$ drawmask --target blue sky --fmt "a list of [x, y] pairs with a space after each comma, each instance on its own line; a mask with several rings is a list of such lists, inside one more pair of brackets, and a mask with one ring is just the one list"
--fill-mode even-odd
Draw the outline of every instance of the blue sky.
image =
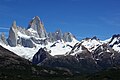
[[0, 32], [5, 32], [7, 36], [8, 34], [9, 28], [10, 28], [13, 21], [16, 20], [18, 26], [27, 27], [31, 19], [35, 16], [39, 16], [44, 23], [47, 32], [53, 32], [58, 29], [60, 29], [64, 32], [70, 32], [75, 35], [78, 39], [83, 39], [81, 38], [96, 36], [101, 39], [105, 39], [109, 38], [114, 34], [119, 34], [120, 32], [119, 27], [120, 29], [120, 0], [0, 0]]

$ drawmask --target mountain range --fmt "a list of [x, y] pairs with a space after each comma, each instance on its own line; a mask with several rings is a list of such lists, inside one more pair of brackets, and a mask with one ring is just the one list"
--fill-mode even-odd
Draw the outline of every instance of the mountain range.
[[106, 69], [116, 67], [120, 65], [120, 34], [115, 34], [110, 38], [106, 40], [103, 41], [99, 39], [95, 36], [91, 38], [86, 38], [79, 41], [76, 38], [72, 33], [68, 32], [63, 33], [61, 30], [57, 30], [56, 32], [47, 32], [45, 28], [43, 23], [38, 16], [35, 16], [29, 23], [28, 27], [26, 29], [19, 26], [18, 27], [15, 20], [9, 30], [9, 35], [7, 39], [5, 38], [5, 34], [3, 33], [1, 34], [0, 39], [0, 45], [8, 50], [25, 59], [30, 61], [31, 63], [32, 64], [44, 67], [48, 67], [58, 69], [64, 69], [76, 74], [88, 73], [92, 73], [100, 71], [104, 69]]

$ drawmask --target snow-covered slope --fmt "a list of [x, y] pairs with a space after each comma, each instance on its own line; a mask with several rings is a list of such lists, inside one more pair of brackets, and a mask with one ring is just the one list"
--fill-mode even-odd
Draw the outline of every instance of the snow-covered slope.
[[114, 50], [120, 52], [120, 44], [116, 45], [114, 45], [113, 48]]
[[100, 40], [97, 39], [87, 38], [85, 39], [84, 39], [78, 43], [76, 44], [75, 44], [70, 53], [70, 55], [75, 55], [79, 53], [82, 53], [84, 51], [92, 52], [99, 46], [103, 44]]
[[9, 50], [20, 56], [25, 58], [31, 60], [34, 55], [39, 49], [40, 48], [29, 48], [21, 46], [12, 47], [8, 45], [6, 45], [0, 44], [0, 45]]
[[[113, 37], [104, 41], [98, 40], [100, 39], [87, 38], [80, 41], [78, 41], [74, 38], [73, 37], [72, 42], [66, 42], [62, 40], [58, 40], [53, 42], [49, 42], [48, 40], [48, 44], [45, 45], [41, 44], [37, 44], [34, 42], [33, 42], [35, 46], [31, 48], [29, 47], [25, 47], [19, 44], [17, 46], [13, 47], [10, 46], [2, 43], [0, 43], [0, 45], [13, 52], [20, 56], [30, 60], [32, 60], [32, 59], [35, 54], [40, 48], [44, 48], [44, 47], [48, 49], [49, 53], [51, 56], [60, 55], [69, 55], [69, 54], [74, 56], [75, 55], [79, 53], [81, 53], [85, 51], [92, 52], [94, 52], [100, 45], [107, 44], [110, 46], [112, 45], [112, 49], [114, 49], [116, 51], [120, 52], [120, 47], [119, 38], [120, 40], [119, 36], [117, 37]], [[29, 36], [22, 33], [18, 31], [17, 34], [20, 37], [26, 39], [31, 39], [31, 37], [32, 37], [36, 38], [34, 39], [41, 42], [41, 40], [45, 40], [47, 38], [38, 38], [33, 36]], [[37, 32], [31, 29], [28, 30], [36, 33]]]
[[103, 41], [102, 41], [96, 38], [98, 37], [88, 38], [84, 39], [80, 41], [77, 41], [74, 35], [69, 32], [62, 33], [62, 31], [60, 30], [55, 31], [57, 32], [46, 32], [46, 30], [42, 22], [38, 16], [36, 16], [31, 20], [27, 29], [22, 28], [17, 26], [15, 20], [13, 23], [11, 28], [10, 29], [8, 39], [5, 39], [4, 35], [3, 34], [0, 40], [0, 45], [15, 53], [20, 56], [25, 58], [31, 60], [32, 58], [35, 54], [40, 48], [44, 48], [44, 47], [48, 50], [50, 55], [52, 56], [59, 55], [73, 55], [73, 56], [79, 53], [87, 52], [90, 53], [94, 52], [100, 45], [107, 44], [107, 46], [109, 46], [113, 49], [120, 52], [120, 35], [113, 35], [110, 39]]
[[[104, 44], [108, 44], [109, 45], [113, 44], [115, 45], [111, 48], [114, 49], [116, 51], [120, 52], [120, 43], [116, 44], [114, 44], [115, 42], [119, 40], [119, 38], [114, 38], [116, 39], [111, 38], [107, 40], [103, 41], [102, 41], [98, 39], [87, 38], [80, 41], [77, 41], [74, 37], [72, 41], [73, 42], [66, 42], [62, 40], [58, 40], [53, 42], [48, 42], [48, 44], [47, 45], [43, 45], [34, 43], [35, 45], [36, 46], [32, 48], [26, 47], [21, 46], [23, 45], [17, 45], [16, 47], [12, 47], [8, 45], [0, 43], [0, 45], [1, 45], [7, 49], [15, 53], [20, 56], [30, 60], [32, 60], [32, 58], [35, 54], [40, 48], [45, 48], [43, 47], [47, 48], [51, 56], [60, 55], [66, 55], [70, 54], [71, 55], [75, 55], [79, 53], [83, 53], [81, 52], [88, 50], [90, 52], [94, 52], [95, 49], [96, 51], [96, 47], [97, 49], [100, 45]], [[31, 37], [26, 35], [25, 35], [19, 32], [18, 31], [18, 35], [23, 38], [29, 39]], [[35, 38], [37, 39], [43, 40], [46, 38]], [[72, 53], [68, 53], [70, 52], [72, 51]], [[110, 42], [111, 40], [111, 44]]]
[[63, 42], [59, 41], [59, 40], [53, 43], [48, 43], [48, 45], [40, 45], [36, 44], [36, 47], [31, 48], [20, 46], [22, 45], [19, 45], [15, 47], [11, 47], [11, 46], [0, 43], [0, 45], [9, 50], [15, 53], [20, 56], [30, 60], [32, 60], [33, 57], [37, 51], [41, 48], [47, 47], [45, 48], [49, 49], [47, 50], [50, 51], [50, 55], [54, 56], [57, 55], [65, 55], [67, 51], [68, 53], [72, 48], [69, 46], [66, 45], [71, 45], [72, 46], [78, 42], [78, 41], [74, 39], [72, 42], [67, 42], [61, 41]]
[[80, 41], [82, 42], [81, 46], [82, 45], [87, 48], [90, 52], [94, 50], [100, 45], [102, 44], [99, 40], [93, 39], [87, 39], [89, 40], [84, 40]]
[[51, 50], [51, 53], [49, 53], [53, 56], [58, 55], [64, 55], [68, 52], [72, 50], [72, 46], [74, 46], [78, 41], [75, 39], [74, 38], [72, 42], [64, 42], [63, 40], [61, 41], [59, 40], [53, 43], [51, 43], [45, 47], [50, 50]]

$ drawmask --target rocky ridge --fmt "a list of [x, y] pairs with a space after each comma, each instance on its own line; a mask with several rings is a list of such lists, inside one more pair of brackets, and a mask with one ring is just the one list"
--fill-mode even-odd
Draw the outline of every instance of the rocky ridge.
[[20, 46], [31, 48], [36, 47], [36, 44], [46, 45], [50, 42], [54, 42], [58, 40], [62, 40], [66, 42], [72, 42], [72, 39], [75, 38], [71, 33], [62, 33], [62, 31], [60, 30], [58, 30], [54, 33], [49, 32], [47, 33], [43, 23], [38, 16], [35, 16], [30, 22], [27, 29], [20, 27], [16, 25], [16, 21], [13, 22], [12, 26], [9, 31], [9, 36], [6, 43], [5, 41], [4, 41], [6, 45], [8, 41], [8, 43], [11, 47], [15, 47], [19, 45], [22, 45]]
[[[69, 69], [70, 70], [76, 73], [83, 73], [87, 72], [87, 73], [91, 72], [90, 73], [113, 67], [118, 66], [120, 65], [119, 60], [120, 62], [120, 52], [113, 49], [114, 46], [110, 46], [112, 45], [110, 43], [117, 42], [115, 41], [114, 41], [113, 36], [109, 42], [108, 40], [108, 43], [104, 43], [98, 39], [96, 38], [88, 38], [84, 39], [80, 42], [76, 43], [72, 48], [71, 51], [68, 52], [64, 55], [49, 56], [48, 58], [47, 54], [43, 60], [43, 58], [43, 56], [39, 56], [40, 55], [42, 55], [42, 52], [35, 54], [35, 56], [37, 55], [40, 57], [35, 58], [34, 56], [33, 59], [34, 60], [40, 58], [42, 59], [42, 61], [39, 62], [38, 65], [43, 66], [52, 67], [56, 68], [56, 67]], [[51, 52], [48, 51], [43, 49], [43, 52], [48, 54], [49, 53]], [[117, 37], [117, 39], [114, 39], [118, 41], [119, 38]]]
[[55, 31], [57, 32], [46, 32], [46, 30], [43, 23], [38, 16], [36, 16], [31, 20], [27, 29], [17, 26], [15, 20], [13, 23], [11, 29], [10, 27], [9, 36], [7, 40], [6, 41], [4, 34], [1, 34], [0, 41], [4, 47], [14, 52], [22, 57], [24, 56], [24, 58], [29, 59], [31, 60], [33, 64], [38, 64], [36, 65], [42, 66], [58, 68], [62, 68], [70, 70], [76, 73], [91, 72], [95, 72], [100, 70], [105, 69], [116, 66], [120, 65], [119, 60], [120, 62], [120, 34], [114, 35], [109, 39], [106, 41], [102, 41], [95, 36], [96, 37], [90, 38], [86, 38], [80, 41], [77, 41], [75, 37], [70, 32], [62, 33], [62, 31], [60, 30]]

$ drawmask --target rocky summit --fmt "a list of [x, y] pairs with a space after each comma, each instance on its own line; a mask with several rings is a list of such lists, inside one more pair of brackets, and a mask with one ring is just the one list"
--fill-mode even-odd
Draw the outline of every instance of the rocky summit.
[[[36, 36], [40, 38], [44, 38], [48, 36], [47, 35], [46, 31], [42, 22], [38, 16], [35, 16], [30, 22], [28, 28], [29, 31], [32, 30], [36, 31], [38, 33], [34, 35], [33, 33], [33, 36]], [[31, 35], [32, 35], [32, 34], [31, 33]], [[38, 35], [37, 36], [37, 34], [38, 34]]]
[[35, 16], [30, 22], [27, 29], [17, 26], [16, 21], [13, 22], [12, 27], [10, 27], [9, 34], [9, 35], [6, 43], [5, 39], [4, 42], [5, 44], [9, 44], [11, 47], [15, 47], [19, 45], [23, 46], [24, 47], [32, 48], [36, 46], [36, 44], [38, 44], [47, 45], [49, 41], [50, 42], [54, 42], [58, 40], [62, 40], [66, 42], [71, 42], [73, 38], [76, 38], [70, 33], [65, 33], [63, 34], [61, 30], [57, 30], [57, 31], [53, 33], [49, 32], [46, 32], [46, 30], [43, 23], [38, 16]]
[[33, 64], [34, 63], [35, 63], [34, 60], [35, 61], [39, 62], [35, 64], [37, 64], [40, 66], [52, 67], [57, 68], [63, 68], [68, 69], [74, 73], [80, 73], [78, 74], [85, 73], [92, 73], [100, 71], [104, 69], [106, 69], [118, 66], [120, 65], [119, 60], [120, 62], [120, 53], [119, 51], [115, 51], [111, 45], [112, 44], [108, 44], [111, 43], [111, 40], [107, 43], [103, 42], [96, 38], [88, 38], [84, 39], [80, 42], [75, 44], [72, 48], [70, 52], [68, 52], [64, 55], [59, 55], [53, 56], [47, 55], [50, 54], [50, 51], [45, 50], [44, 48], [39, 50], [35, 55], [33, 58]]
[[16, 21], [14, 21], [12, 25], [12, 26], [9, 31], [9, 35], [8, 40], [7, 40], [9, 45], [13, 47], [17, 46], [17, 42], [18, 34], [17, 36], [18, 29], [17, 31]]
[[[54, 32], [47, 32], [45, 28], [43, 23], [38, 16], [35, 16], [30, 22], [26, 29], [17, 25], [15, 20], [9, 30], [9, 35], [7, 39], [5, 38], [5, 34], [3, 33], [1, 34], [0, 39], [0, 45], [5, 48], [13, 52], [17, 55], [30, 61], [32, 64], [44, 67], [54, 68], [57, 69], [61, 69], [67, 71], [71, 73], [79, 74], [88, 73], [92, 73], [108, 69], [115, 67], [119, 67], [120, 63], [120, 34], [116, 34], [114, 35], [110, 38], [104, 41], [99, 39], [95, 36], [91, 38], [85, 38], [79, 41], [78, 41], [72, 33], [68, 32], [63, 33], [60, 29], [59, 29]], [[15, 60], [10, 58], [10, 60], [12, 60], [19, 63], [16, 59], [16, 57], [15, 56]], [[5, 63], [6, 64], [10, 62]]]

